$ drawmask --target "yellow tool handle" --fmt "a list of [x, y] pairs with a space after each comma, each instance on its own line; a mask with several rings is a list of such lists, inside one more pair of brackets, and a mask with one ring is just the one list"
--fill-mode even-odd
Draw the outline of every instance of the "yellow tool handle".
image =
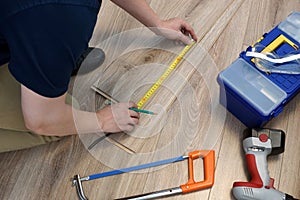
[[162, 75], [152, 86], [139, 101], [137, 104], [138, 108], [140, 109], [149, 99], [162, 84], [163, 82], [176, 67], [180, 62], [184, 56], [191, 48], [195, 43], [196, 42], [192, 42], [191, 44], [185, 46], [185, 47], [180, 53], [177, 57], [168, 68]]

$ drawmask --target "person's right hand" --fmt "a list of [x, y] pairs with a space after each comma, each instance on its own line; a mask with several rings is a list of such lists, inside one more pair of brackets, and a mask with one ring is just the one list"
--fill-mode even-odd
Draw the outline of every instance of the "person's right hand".
[[136, 112], [128, 109], [132, 107], [137, 107], [134, 103], [130, 102], [131, 103], [120, 103], [114, 104], [110, 106], [107, 106], [97, 112], [97, 116], [103, 132], [118, 132], [125, 131], [129, 132], [133, 131], [134, 127], [138, 124], [140, 115]]

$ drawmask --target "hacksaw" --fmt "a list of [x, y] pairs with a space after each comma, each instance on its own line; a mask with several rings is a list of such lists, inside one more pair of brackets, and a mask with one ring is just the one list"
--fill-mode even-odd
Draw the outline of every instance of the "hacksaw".
[[[163, 190], [140, 195], [123, 198], [119, 199], [129, 199], [133, 200], [150, 199], [167, 196], [179, 194], [183, 194], [197, 191], [203, 189], [211, 187], [214, 183], [215, 157], [215, 150], [198, 150], [191, 152], [186, 156], [181, 156], [154, 162], [126, 168], [95, 174], [84, 177], [80, 177], [78, 173], [72, 180], [73, 186], [77, 187], [76, 188], [77, 194], [80, 200], [89, 200], [84, 193], [82, 182], [87, 181], [93, 180], [105, 177], [117, 175], [134, 171], [149, 168], [155, 167], [172, 163], [182, 161], [188, 158], [188, 169], [189, 177], [188, 182], [177, 187]], [[199, 158], [203, 158], [204, 176], [204, 180], [197, 182], [194, 176], [194, 166], [193, 161]]]

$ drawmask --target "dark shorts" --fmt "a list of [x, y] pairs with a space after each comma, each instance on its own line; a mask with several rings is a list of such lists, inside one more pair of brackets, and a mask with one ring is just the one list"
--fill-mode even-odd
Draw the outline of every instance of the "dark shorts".
[[63, 94], [67, 91], [70, 78], [72, 72], [76, 67], [76, 60], [87, 47], [93, 32], [100, 6], [98, 0], [2, 0], [0, 2], [0, 65], [9, 62], [9, 70], [16, 80], [28, 88], [43, 96], [50, 97], [57, 97]]

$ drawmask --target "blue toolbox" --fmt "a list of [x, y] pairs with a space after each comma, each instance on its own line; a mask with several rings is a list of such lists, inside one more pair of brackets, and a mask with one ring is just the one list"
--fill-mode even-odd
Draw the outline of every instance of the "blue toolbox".
[[[299, 92], [300, 86], [300, 21], [300, 12], [293, 12], [283, 21], [269, 32], [264, 34], [256, 43], [248, 47], [246, 51], [241, 52], [238, 58], [228, 67], [218, 74], [217, 78], [220, 88], [220, 102], [229, 111], [249, 128], [261, 127], [273, 118], [279, 115], [282, 111], [285, 105]], [[249, 56], [251, 54], [259, 54], [257, 57]], [[292, 62], [288, 59], [293, 57], [295, 58]], [[284, 59], [288, 60], [285, 63]]]

